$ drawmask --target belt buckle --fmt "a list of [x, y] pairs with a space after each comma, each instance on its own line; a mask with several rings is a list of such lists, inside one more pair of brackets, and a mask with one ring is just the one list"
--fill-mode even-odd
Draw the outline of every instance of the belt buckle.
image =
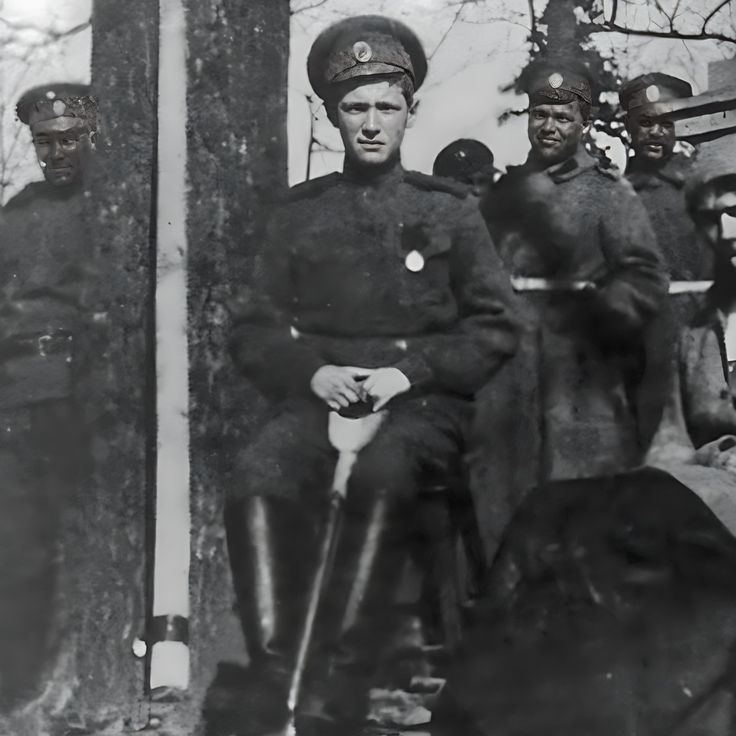
[[37, 346], [38, 352], [41, 357], [47, 357], [46, 349], [52, 339], [52, 335], [48, 334], [44, 334], [37, 338]]

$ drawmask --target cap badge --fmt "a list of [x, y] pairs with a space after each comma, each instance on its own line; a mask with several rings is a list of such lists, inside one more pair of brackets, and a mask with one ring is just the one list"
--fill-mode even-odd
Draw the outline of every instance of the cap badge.
[[405, 259], [405, 266], [410, 272], [417, 273], [424, 269], [425, 260], [421, 253], [416, 250], [412, 250], [407, 255]]
[[353, 53], [356, 60], [361, 63], [367, 63], [373, 58], [373, 51], [368, 43], [364, 41], [358, 41], [353, 46]]
[[654, 103], [660, 100], [660, 91], [657, 85], [650, 85], [646, 90], [645, 94], [648, 101]]
[[52, 107], [54, 114], [58, 116], [62, 116], [66, 110], [66, 105], [61, 99], [57, 99], [53, 101]]
[[550, 86], [554, 89], [559, 89], [562, 85], [564, 81], [563, 76], [559, 73], [555, 72], [548, 77], [548, 82]]

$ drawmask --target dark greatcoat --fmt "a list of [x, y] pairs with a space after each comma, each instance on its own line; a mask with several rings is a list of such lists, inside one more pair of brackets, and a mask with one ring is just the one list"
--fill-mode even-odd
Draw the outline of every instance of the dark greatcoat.
[[702, 240], [688, 211], [684, 190], [694, 162], [683, 154], [674, 155], [661, 165], [656, 167], [640, 164], [636, 157], [630, 158], [625, 177], [630, 181], [645, 207], [657, 237], [658, 244], [671, 280], [695, 280], [712, 278], [712, 261], [710, 249]]
[[91, 254], [91, 239], [85, 223], [83, 189], [76, 187], [57, 188], [42, 182], [29, 185], [0, 212], [0, 314], [0, 476], [3, 482], [2, 551], [0, 558], [0, 706], [11, 706], [37, 693], [43, 676], [48, 676], [62, 636], [63, 601], [69, 594], [62, 581], [65, 573], [59, 558], [66, 520], [78, 506], [78, 479], [86, 458], [80, 407], [77, 397], [86, 389], [80, 378], [85, 360], [85, 321], [84, 294]]
[[[417, 473], [428, 463], [440, 476], [463, 451], [463, 435], [473, 395], [514, 351], [516, 340], [513, 293], [481, 217], [462, 189], [448, 182], [397, 167], [370, 179], [358, 173], [333, 174], [295, 187], [270, 218], [252, 283], [234, 309], [233, 355], [242, 372], [275, 401], [271, 416], [239, 460], [241, 482], [234, 494], [276, 494], [298, 499], [325, 488], [335, 464], [325, 437], [327, 407], [311, 394], [310, 379], [318, 368], [326, 364], [399, 368], [413, 384], [409, 393], [390, 403], [388, 419], [373, 442], [361, 454], [352, 477], [356, 486], [361, 478], [410, 496], [416, 491]], [[421, 269], [411, 271], [406, 257], [414, 251], [421, 254]]]
[[[713, 278], [712, 252], [699, 233], [689, 213], [684, 189], [688, 179], [691, 175], [694, 159], [679, 153], [657, 166], [641, 163], [636, 156], [629, 159], [626, 175], [646, 208], [671, 280], [676, 281], [708, 280]], [[683, 294], [670, 295], [665, 307], [650, 326], [646, 340], [646, 370], [639, 395], [642, 444], [647, 447], [653, 437], [671, 392], [677, 358], [675, 352], [681, 328], [688, 326], [704, 306], [703, 294]], [[669, 375], [669, 380], [662, 379]]]
[[573, 158], [540, 172], [531, 162], [512, 168], [498, 181], [481, 207], [503, 261], [513, 275], [567, 281], [586, 280], [594, 282], [598, 289], [574, 293], [567, 291], [524, 293], [524, 331], [516, 356], [481, 393], [474, 436], [474, 456], [484, 459], [474, 483], [485, 488], [486, 517], [495, 519], [496, 527], [487, 533], [488, 552], [493, 554], [504, 527], [525, 492], [547, 480], [583, 478], [612, 473], [638, 465], [643, 457], [637, 434], [635, 384], [641, 373], [643, 330], [664, 300], [668, 282], [647, 213], [630, 185], [615, 171], [604, 169], [582, 149]]

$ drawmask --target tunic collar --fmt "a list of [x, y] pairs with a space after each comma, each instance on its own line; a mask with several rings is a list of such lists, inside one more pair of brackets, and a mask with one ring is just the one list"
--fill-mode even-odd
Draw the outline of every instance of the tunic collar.
[[389, 187], [397, 185], [404, 179], [405, 172], [399, 159], [385, 166], [375, 167], [364, 167], [358, 166], [352, 163], [346, 158], [344, 163], [344, 167], [342, 176], [345, 181], [364, 187]]
[[[562, 182], [572, 179], [589, 170], [596, 168], [597, 164], [596, 160], [587, 152], [583, 146], [580, 146], [574, 155], [563, 161], [542, 170], [556, 183]], [[530, 171], [540, 171], [539, 164], [530, 156], [524, 164], [520, 168]]]
[[635, 189], [648, 188], [655, 188], [661, 185], [661, 182], [669, 183], [679, 189], [683, 187], [687, 179], [692, 160], [681, 153], [673, 155], [661, 165], [654, 166], [643, 163], [635, 156], [629, 159], [626, 174]]

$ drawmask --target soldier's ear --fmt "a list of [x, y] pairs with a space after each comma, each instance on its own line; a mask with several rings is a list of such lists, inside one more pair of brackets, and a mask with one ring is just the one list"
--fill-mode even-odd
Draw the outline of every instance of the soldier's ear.
[[418, 99], [414, 99], [409, 107], [406, 128], [412, 127], [416, 119], [417, 112], [419, 105], [420, 101]]

